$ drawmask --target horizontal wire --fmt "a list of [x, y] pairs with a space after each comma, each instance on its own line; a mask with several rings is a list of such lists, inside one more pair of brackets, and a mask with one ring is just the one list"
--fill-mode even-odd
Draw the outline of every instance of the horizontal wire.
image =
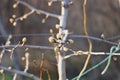
[[111, 40], [120, 39], [120, 35], [116, 35], [118, 36], [114, 36], [106, 39], [107, 40]]
[[[44, 46], [30, 45], [18, 45], [18, 48], [26, 47], [29, 48], [39, 49], [43, 49], [54, 50], [54, 47], [50, 46], [52, 47], [48, 46]], [[101, 52], [91, 52], [92, 55], [109, 55], [109, 53]], [[17, 45], [10, 45], [6, 46], [0, 46], [0, 49], [2, 49], [5, 48], [3, 49], [10, 51], [6, 48], [13, 48]], [[76, 56], [80, 56], [75, 54], [71, 54], [66, 56], [65, 55], [65, 59], [69, 57]], [[88, 52], [83, 52], [82, 56], [83, 55], [88, 55]], [[120, 57], [120, 53], [115, 53], [112, 55], [117, 55], [118, 56], [119, 55]]]
[[[48, 37], [52, 34], [45, 33], [41, 33], [43, 34], [12, 34], [13, 37]], [[95, 40], [100, 42], [104, 42], [112, 45], [117, 45], [118, 43], [110, 41], [108, 40], [110, 39], [109, 37], [107, 41], [107, 39], [103, 39], [91, 36], [89, 36], [89, 37], [91, 40]], [[74, 38], [81, 38], [85, 39], [88, 38], [87, 36], [83, 35], [70, 35], [67, 37]], [[10, 35], [0, 35], [0, 38], [4, 37], [8, 37]], [[118, 36], [118, 38], [119, 38], [119, 37]]]
[[[43, 46], [31, 45], [19, 45], [17, 46], [18, 48], [21, 47], [33, 48], [38, 49], [46, 49], [53, 50], [55, 48], [47, 46]], [[13, 48], [17, 45], [9, 45], [5, 46], [0, 46], [0, 49], [7, 48]]]

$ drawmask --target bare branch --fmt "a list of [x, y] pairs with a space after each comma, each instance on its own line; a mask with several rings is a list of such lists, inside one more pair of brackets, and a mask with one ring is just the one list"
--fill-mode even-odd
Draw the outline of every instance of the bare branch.
[[0, 65], [2, 60], [2, 59], [5, 52], [5, 50], [4, 46], [6, 46], [10, 45], [11, 42], [10, 41], [12, 37], [13, 36], [9, 35], [7, 40], [5, 44], [5, 45], [2, 46], [3, 48], [2, 52], [1, 50], [0, 59]]
[[14, 73], [25, 76], [31, 78], [35, 80], [40, 80], [40, 79], [32, 74], [28, 73], [23, 72], [25, 71], [21, 71], [14, 69], [9, 69], [5, 67], [1, 66], [0, 67], [0, 68], [4, 70], [9, 72]]
[[25, 53], [25, 57], [26, 63], [24, 71], [26, 73], [28, 71], [29, 65], [29, 53]]
[[[32, 10], [31, 11], [21, 17], [16, 18], [14, 21], [15, 23], [19, 20], [21, 20], [25, 19], [36, 11]], [[14, 24], [14, 23], [13, 22], [13, 24]]]
[[33, 11], [37, 13], [41, 13], [52, 17], [60, 19], [61, 16], [59, 15], [50, 13], [39, 9], [37, 9], [25, 2], [20, 0], [16, 0], [17, 2], [23, 5]]
[[[64, 60], [75, 56], [88, 55], [88, 51], [84, 52], [85, 51], [79, 51], [73, 54], [66, 55], [64, 58]], [[100, 56], [111, 55], [109, 53], [101, 52], [91, 52], [91, 55], [99, 56], [102, 55]], [[112, 55], [120, 56], [120, 53], [113, 53]], [[79, 53], [79, 54], [78, 55], [78, 53]]]

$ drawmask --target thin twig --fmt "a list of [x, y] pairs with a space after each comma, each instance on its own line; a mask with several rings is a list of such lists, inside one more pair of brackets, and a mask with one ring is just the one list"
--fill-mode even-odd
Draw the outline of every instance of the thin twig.
[[25, 2], [20, 0], [16, 0], [17, 2], [23, 5], [33, 11], [37, 13], [41, 13], [52, 17], [60, 19], [61, 16], [59, 15], [50, 13], [39, 9], [37, 9]]
[[44, 59], [44, 54], [42, 54], [42, 59], [40, 65], [40, 79], [42, 80], [43, 78], [43, 69], [44, 63], [45, 57]]
[[16, 80], [17, 78], [17, 74], [15, 73], [13, 77], [13, 80]]
[[10, 58], [12, 61], [13, 58], [13, 54], [16, 48], [19, 46], [20, 42], [18, 42], [18, 44], [14, 46], [11, 50]]
[[[86, 51], [80, 51], [79, 55], [78, 53], [77, 55], [77, 51], [76, 54], [70, 54], [65, 56], [64, 59], [65, 61], [67, 59], [75, 56], [88, 55], [88, 51], [84, 52]], [[109, 53], [101, 52], [91, 52], [91, 55], [98, 56], [103, 56], [110, 55]], [[114, 53], [111, 55], [119, 56], [120, 56], [120, 53]]]
[[3, 66], [0, 66], [0, 68], [6, 71], [13, 73], [17, 73], [17, 74], [25, 76], [31, 78], [35, 80], [40, 80], [37, 76], [33, 76], [35, 75], [28, 73], [23, 72], [25, 71], [21, 71], [14, 69], [9, 69]]
[[87, 23], [86, 10], [86, 6], [87, 0], [84, 0], [83, 6], [83, 10], [84, 22], [84, 30], [85, 34], [88, 38], [87, 38], [89, 45], [89, 53], [85, 62], [84, 66], [78, 76], [77, 80], [80, 80], [80, 78], [83, 73], [86, 69], [90, 59], [91, 55], [92, 47], [92, 43], [90, 39], [89, 38], [89, 36], [87, 30]]
[[19, 21], [17, 20], [22, 20], [26, 18], [35, 12], [36, 11], [32, 10], [31, 11], [21, 17], [16, 18], [14, 21], [15, 22]]
[[29, 65], [29, 53], [27, 53], [29, 52], [25, 53], [25, 57], [26, 63], [24, 71], [26, 73], [28, 71]]
[[10, 41], [12, 37], [13, 36], [9, 35], [7, 40], [5, 44], [5, 45], [2, 46], [3, 50], [1, 51], [0, 58], [0, 65], [2, 60], [2, 59], [5, 52], [5, 50], [4, 46], [6, 46], [10, 45], [11, 42]]

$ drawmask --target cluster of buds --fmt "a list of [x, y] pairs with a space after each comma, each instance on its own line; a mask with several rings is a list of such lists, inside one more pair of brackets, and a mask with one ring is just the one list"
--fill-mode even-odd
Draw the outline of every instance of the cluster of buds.
[[[15, 26], [16, 26], [17, 22], [15, 21], [16, 15], [14, 14], [13, 13], [12, 18], [9, 19], [10, 23], [14, 24], [12, 25]], [[19, 3], [20, 2], [17, 2], [13, 4], [13, 8], [17, 8], [17, 7]]]
[[[16, 26], [18, 20], [22, 21], [26, 19], [27, 19], [27, 17], [33, 13], [34, 13], [34, 10], [31, 10], [31, 11], [25, 14], [24, 15], [17, 18], [16, 19], [16, 15], [12, 15], [12, 19], [11, 17], [9, 20], [11, 24], [12, 22], [13, 26]], [[16, 8], [18, 6], [19, 2], [15, 2], [17, 3], [13, 4], [13, 8]]]
[[[60, 52], [61, 51], [61, 47], [57, 46], [55, 47], [54, 48], [55, 53], [56, 52]], [[65, 47], [63, 47], [63, 51], [68, 52], [69, 50], [69, 48]]]
[[16, 15], [12, 15], [12, 19], [11, 17], [9, 20], [11, 24], [12, 22], [13, 26], [16, 26], [18, 20], [22, 21], [26, 19], [28, 16], [28, 14], [24, 14], [23, 16], [16, 18]]
[[[69, 51], [69, 48], [65, 47], [66, 44], [71, 44], [75, 42], [71, 39], [67, 39], [66, 41], [63, 41], [63, 39], [65, 35], [64, 31], [63, 33], [59, 33], [55, 34], [54, 33], [52, 29], [50, 29], [50, 33], [53, 35], [48, 38], [49, 42], [56, 45], [54, 48], [55, 53], [56, 52], [60, 52], [62, 50], [66, 52]], [[56, 29], [60, 29], [61, 28], [57, 23], [56, 28]]]

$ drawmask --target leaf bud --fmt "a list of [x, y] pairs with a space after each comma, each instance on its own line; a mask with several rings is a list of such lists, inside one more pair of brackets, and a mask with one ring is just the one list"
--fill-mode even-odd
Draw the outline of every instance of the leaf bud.
[[23, 36], [22, 41], [24, 44], [27, 40], [27, 38], [25, 37], [24, 38]]
[[13, 13], [12, 18], [16, 18], [16, 15], [14, 14]]
[[54, 29], [50, 29], [50, 33], [53, 34], [54, 33], [53, 30]]
[[49, 3], [48, 1], [48, 6], [52, 6], [52, 2], [53, 3], [51, 0]]
[[64, 47], [63, 49], [66, 53], [69, 49], [67, 47]]
[[103, 34], [101, 34], [101, 38], [104, 39], [105, 37], [105, 35]]
[[13, 23], [15, 21], [13, 20], [15, 19], [11, 18], [9, 19], [10, 23]]
[[60, 49], [57, 45], [54, 49], [55, 52], [60, 52]]
[[15, 22], [13, 22], [13, 26], [16, 26], [18, 24]]
[[58, 39], [62, 39], [62, 35], [58, 33], [56, 35], [57, 40]]
[[60, 29], [60, 25], [58, 24], [55, 25], [56, 29]]
[[18, 2], [14, 4], [13, 3], [13, 8], [16, 8], [17, 7], [19, 3]]
[[24, 19], [26, 19], [28, 15], [26, 14], [25, 14], [21, 17]]
[[71, 39], [68, 39], [67, 44], [73, 44], [75, 42]]
[[52, 36], [50, 37], [48, 38], [50, 39], [48, 39], [50, 43], [55, 43], [56, 41], [54, 37]]

